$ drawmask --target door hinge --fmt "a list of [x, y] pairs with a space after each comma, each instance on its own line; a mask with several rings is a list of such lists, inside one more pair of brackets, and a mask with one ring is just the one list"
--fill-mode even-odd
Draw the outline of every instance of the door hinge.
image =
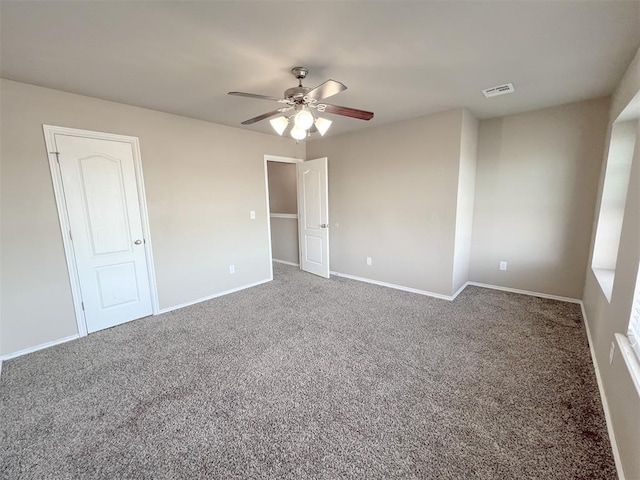
[[71, 240], [73, 241], [72, 234], [71, 230], [69, 230], [69, 235]]
[[82, 310], [85, 311], [84, 303], [82, 302], [81, 301]]
[[48, 153], [56, 155], [56, 161], [59, 165], [59, 157], [60, 153], [58, 152], [50, 152]]

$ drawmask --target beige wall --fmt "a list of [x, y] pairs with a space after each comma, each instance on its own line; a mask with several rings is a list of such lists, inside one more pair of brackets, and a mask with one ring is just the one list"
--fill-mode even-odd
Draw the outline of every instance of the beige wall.
[[267, 164], [269, 189], [270, 213], [297, 214], [297, 181], [296, 164], [290, 163], [268, 161]]
[[[457, 109], [420, 118], [312, 141], [307, 143], [307, 158], [328, 157], [329, 164], [330, 252], [331, 270], [356, 276], [451, 296], [459, 162], [463, 109]], [[372, 257], [372, 266], [366, 266], [366, 256]]]
[[297, 219], [283, 218], [271, 218], [271, 227], [272, 249], [273, 259], [296, 264], [299, 264], [298, 222]]
[[460, 146], [460, 156], [457, 193], [456, 220], [452, 291], [456, 292], [469, 281], [473, 215], [475, 196], [475, 186], [479, 124], [478, 120], [468, 111], [464, 109], [462, 122]]
[[[77, 334], [65, 259], [41, 124], [47, 124], [136, 136], [140, 141], [160, 304], [163, 309], [269, 278], [264, 154], [304, 158], [304, 147], [286, 139], [43, 88], [2, 80], [0, 84], [2, 105], [1, 137], [1, 215], [2, 275], [0, 356]], [[236, 264], [236, 275], [228, 274], [229, 264]], [[250, 221], [250, 210], [257, 212], [257, 220]]]
[[[508, 116], [480, 122], [470, 280], [483, 283], [578, 299], [582, 298], [591, 230], [607, 122], [608, 99], [597, 99]], [[508, 262], [508, 271], [499, 271], [499, 263], [503, 260]]]
[[[297, 214], [297, 173], [296, 164], [290, 163], [268, 161], [267, 165], [269, 184], [269, 190], [270, 212], [278, 214]], [[293, 218], [275, 218], [271, 217], [271, 238], [273, 259], [298, 264], [299, 260], [298, 229], [298, 220]]]
[[[640, 145], [636, 147], [621, 237], [616, 280], [611, 304], [607, 301], [587, 264], [597, 186], [607, 128], [640, 89], [640, 51], [613, 97], [609, 115], [607, 99], [588, 101], [480, 122], [474, 196], [469, 193], [473, 187], [473, 117], [461, 109], [353, 133], [316, 140], [297, 146], [290, 140], [4, 80], [0, 83], [2, 107], [1, 130], [1, 237], [0, 356], [77, 333], [42, 129], [42, 123], [137, 136], [140, 140], [161, 308], [166, 308], [267, 278], [269, 270], [263, 154], [305, 158], [329, 157], [329, 172], [332, 270], [450, 296], [468, 274], [471, 280], [581, 299], [584, 277], [584, 303], [626, 476], [640, 479], [639, 399], [620, 355], [609, 366], [608, 351], [615, 332], [626, 332], [633, 285], [640, 258]], [[470, 274], [465, 271], [464, 251], [468, 241], [468, 209], [474, 208]], [[499, 259], [509, 261], [508, 272], [498, 271]], [[227, 274], [230, 263], [236, 264], [236, 275]], [[257, 211], [257, 220], [249, 221], [249, 210]], [[366, 266], [365, 256], [373, 257], [373, 266]]]
[[[640, 130], [639, 128], [635, 147], [617, 259], [615, 281], [610, 303], [606, 298], [590, 268], [587, 270], [584, 291], [584, 304], [589, 327], [609, 409], [626, 479], [640, 479], [640, 396], [635, 389], [624, 361], [619, 353], [615, 355], [613, 363], [609, 365], [608, 354], [615, 333], [627, 334], [634, 285], [640, 260]], [[613, 96], [609, 117], [609, 137], [614, 122], [629, 103], [640, 91], [640, 48]], [[605, 179], [600, 179], [600, 193]], [[606, 169], [605, 161], [601, 171]], [[595, 229], [591, 238], [595, 238]]]

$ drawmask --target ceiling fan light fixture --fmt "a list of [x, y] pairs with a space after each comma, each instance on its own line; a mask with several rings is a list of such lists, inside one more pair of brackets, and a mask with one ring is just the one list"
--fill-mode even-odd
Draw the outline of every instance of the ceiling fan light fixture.
[[273, 129], [281, 136], [282, 136], [287, 127], [289, 123], [289, 120], [284, 116], [279, 116], [281, 117], [277, 117], [270, 120], [270, 123]]
[[293, 67], [292, 72], [298, 81], [298, 86], [286, 89], [282, 98], [236, 91], [227, 92], [231, 95], [273, 101], [286, 105], [241, 122], [241, 125], [252, 125], [258, 122], [269, 119], [273, 129], [281, 136], [288, 131], [291, 136], [297, 140], [302, 140], [309, 137], [317, 132], [324, 136], [332, 124], [330, 120], [322, 118], [315, 119], [314, 109], [320, 114], [326, 113], [368, 121], [375, 117], [373, 112], [347, 107], [326, 104], [322, 102], [327, 98], [337, 94], [347, 89], [346, 85], [331, 79], [327, 80], [314, 88], [303, 87], [302, 80], [308, 75], [308, 70], [303, 67]]
[[314, 118], [312, 113], [308, 109], [304, 108], [299, 111], [295, 114], [294, 120], [295, 126], [303, 130], [308, 130], [314, 123]]
[[307, 132], [306, 130], [301, 128], [296, 125], [292, 128], [290, 133], [291, 137], [297, 140], [302, 140], [306, 138], [307, 136]]
[[315, 125], [317, 129], [321, 136], [324, 136], [330, 127], [332, 123], [332, 121], [325, 118], [320, 117], [315, 120]]

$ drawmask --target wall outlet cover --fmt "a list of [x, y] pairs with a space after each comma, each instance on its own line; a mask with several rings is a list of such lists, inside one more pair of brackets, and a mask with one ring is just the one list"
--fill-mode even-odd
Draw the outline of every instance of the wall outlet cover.
[[229, 272], [230, 274], [234, 274], [235, 272], [235, 265], [230, 265], [229, 268]]
[[372, 265], [372, 258], [370, 257], [366, 257], [366, 263], [369, 267], [370, 266]]
[[500, 261], [499, 265], [499, 269], [503, 271], [506, 271], [507, 269], [507, 262], [505, 261]]

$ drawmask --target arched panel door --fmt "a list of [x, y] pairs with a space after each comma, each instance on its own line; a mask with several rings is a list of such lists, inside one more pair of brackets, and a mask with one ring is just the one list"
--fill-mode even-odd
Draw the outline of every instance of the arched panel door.
[[329, 230], [328, 207], [328, 178], [327, 157], [307, 161], [297, 164], [298, 178], [298, 204], [300, 251], [300, 266], [303, 270], [329, 279]]
[[149, 281], [140, 207], [132, 147], [131, 143], [55, 133], [55, 139], [67, 213], [71, 228], [70, 232], [87, 328], [89, 333], [152, 314], [151, 291]]

